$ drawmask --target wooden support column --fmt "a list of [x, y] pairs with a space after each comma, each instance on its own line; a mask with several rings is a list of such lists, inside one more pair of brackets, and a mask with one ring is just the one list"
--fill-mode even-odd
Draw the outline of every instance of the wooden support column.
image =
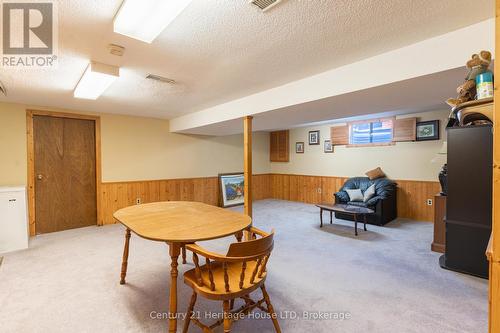
[[[500, 333], [500, 93], [499, 86], [500, 82], [496, 79], [494, 94], [494, 128], [493, 179], [493, 214], [492, 237], [487, 251], [490, 262], [489, 297], [489, 333]], [[495, 47], [495, 59], [500, 59], [500, 0], [496, 0]], [[500, 65], [495, 64], [495, 77], [500, 79]]]
[[253, 117], [247, 115], [244, 119], [244, 213], [252, 218], [252, 121]]

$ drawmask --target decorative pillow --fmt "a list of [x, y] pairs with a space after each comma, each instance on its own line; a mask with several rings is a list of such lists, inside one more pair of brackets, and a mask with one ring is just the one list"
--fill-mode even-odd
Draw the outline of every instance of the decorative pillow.
[[349, 201], [358, 202], [363, 202], [363, 195], [361, 190], [359, 189], [345, 189], [349, 196]]
[[378, 178], [382, 178], [386, 176], [385, 174], [380, 167], [376, 167], [378, 168], [371, 170], [367, 172], [366, 171], [366, 176], [371, 180], [377, 179]]
[[363, 195], [363, 202], [365, 202], [365, 203], [371, 199], [375, 194], [375, 184], [374, 184], [367, 188]]

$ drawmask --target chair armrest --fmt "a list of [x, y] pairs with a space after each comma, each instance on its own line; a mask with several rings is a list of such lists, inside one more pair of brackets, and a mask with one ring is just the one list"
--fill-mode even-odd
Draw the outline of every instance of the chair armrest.
[[378, 195], [373, 197], [365, 203], [367, 204], [365, 205], [370, 206], [375, 206], [379, 200], [384, 200], [384, 198], [380, 196], [379, 197]]
[[194, 243], [192, 244], [187, 244], [185, 245], [186, 249], [192, 252], [200, 255], [204, 257], [209, 259], [223, 261], [227, 259], [228, 258], [224, 255], [213, 252], [210, 251]]
[[269, 235], [269, 234], [263, 231], [252, 226], [248, 230], [250, 233], [260, 235], [258, 236], [265, 237]]
[[230, 257], [218, 253], [212, 252], [194, 243], [192, 244], [187, 244], [185, 245], [186, 249], [192, 252], [200, 255], [211, 260], [221, 262], [238, 262], [243, 260], [239, 257]]
[[378, 202], [379, 201], [384, 200], [385, 198], [381, 196], [376, 195], [376, 196], [373, 197], [366, 202], [366, 205], [369, 206], [375, 206]]
[[339, 191], [339, 192], [334, 193], [336, 203], [337, 202], [341, 202], [345, 203], [349, 202], [349, 197], [347, 193], [348, 192], [343, 191]]

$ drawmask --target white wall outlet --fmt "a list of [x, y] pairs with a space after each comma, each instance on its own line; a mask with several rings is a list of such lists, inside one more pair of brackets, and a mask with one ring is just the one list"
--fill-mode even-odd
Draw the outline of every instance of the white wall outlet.
[[142, 199], [140, 198], [136, 198], [136, 205], [138, 205], [142, 204]]
[[322, 193], [322, 189], [321, 188], [317, 188], [317, 192], [321, 194]]
[[427, 199], [427, 204], [428, 206], [432, 206], [433, 204], [433, 200], [431, 199]]

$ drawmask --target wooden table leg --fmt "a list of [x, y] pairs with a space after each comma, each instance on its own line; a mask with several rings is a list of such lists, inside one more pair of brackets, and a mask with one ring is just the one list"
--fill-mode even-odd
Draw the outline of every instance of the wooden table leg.
[[367, 214], [364, 214], [364, 231], [367, 231], [366, 225], [367, 221]]
[[324, 209], [320, 208], [320, 228], [324, 227], [323, 226], [323, 210]]
[[187, 264], [187, 263], [186, 256], [187, 258], [185, 244], [183, 244], [182, 247], [182, 262], [183, 264]]
[[332, 224], [332, 213], [334, 212], [330, 211], [330, 224]]
[[128, 263], [129, 249], [129, 243], [131, 235], [131, 230], [127, 228], [126, 230], [125, 237], [125, 242], [122, 260], [121, 275], [120, 284], [125, 284], [125, 280], [126, 276]]
[[180, 244], [176, 243], [169, 243], [169, 252], [171, 259], [171, 282], [169, 298], [169, 333], [175, 333], [177, 328], [177, 292], [178, 262], [178, 258], [180, 254]]

